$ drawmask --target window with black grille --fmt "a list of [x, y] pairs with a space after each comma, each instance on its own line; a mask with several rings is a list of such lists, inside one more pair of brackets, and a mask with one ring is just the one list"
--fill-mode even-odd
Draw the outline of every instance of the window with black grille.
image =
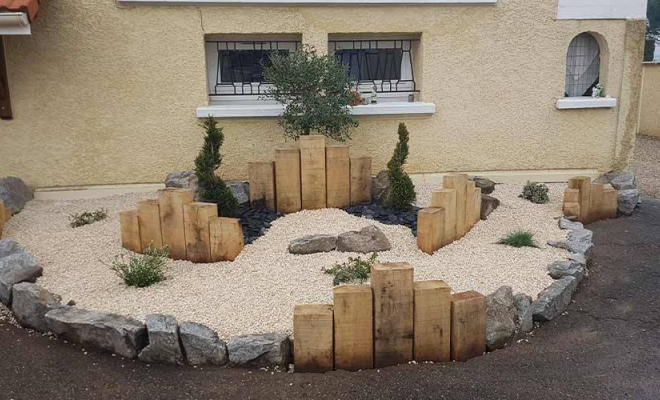
[[588, 33], [583, 33], [574, 38], [569, 47], [567, 56], [566, 77], [566, 86], [565, 93], [566, 97], [572, 97], [591, 96], [595, 87], [600, 83], [600, 48], [598, 42], [595, 37]]

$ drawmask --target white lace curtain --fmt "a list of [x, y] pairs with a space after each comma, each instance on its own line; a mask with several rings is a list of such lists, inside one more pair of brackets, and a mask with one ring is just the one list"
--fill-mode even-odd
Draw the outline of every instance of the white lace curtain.
[[567, 57], [566, 82], [566, 96], [573, 97], [587, 96], [591, 95], [592, 89], [599, 82], [600, 66], [600, 49], [597, 40], [591, 35], [587, 33], [583, 33], [576, 37], [570, 44]]

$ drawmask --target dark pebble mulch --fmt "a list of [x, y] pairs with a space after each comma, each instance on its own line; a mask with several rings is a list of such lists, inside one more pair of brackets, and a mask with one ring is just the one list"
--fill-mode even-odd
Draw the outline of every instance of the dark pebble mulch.
[[246, 245], [253, 242], [258, 238], [264, 235], [271, 226], [272, 222], [285, 215], [275, 211], [263, 208], [254, 208], [247, 204], [239, 206], [239, 213], [245, 241]]

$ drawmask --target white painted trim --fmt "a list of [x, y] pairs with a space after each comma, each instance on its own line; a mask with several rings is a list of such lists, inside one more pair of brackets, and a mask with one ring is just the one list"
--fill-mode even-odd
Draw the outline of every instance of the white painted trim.
[[34, 196], [35, 200], [66, 200], [89, 199], [93, 199], [110, 196], [131, 193], [145, 193], [154, 192], [165, 187], [164, 183], [157, 183], [155, 184], [135, 184], [113, 185], [74, 186], [70, 187], [63, 187], [41, 188], [35, 189]]
[[329, 5], [366, 5], [419, 5], [438, 4], [469, 5], [496, 4], [498, 0], [116, 0], [120, 5], [155, 5], [162, 6], [185, 5], [192, 5], [196, 6], [205, 5]]
[[[563, 183], [576, 176], [588, 176], [594, 179], [598, 178], [601, 174], [597, 169], [576, 169], [574, 170], [528, 170], [506, 171], [458, 171], [472, 176], [478, 176], [490, 179], [497, 183], [524, 183], [528, 181], [547, 183]], [[442, 186], [443, 182], [443, 177], [449, 173], [429, 173], [427, 174], [410, 174], [412, 181], [416, 185], [428, 184]]]
[[[284, 106], [280, 104], [258, 104], [256, 105], [239, 105], [223, 106], [215, 105], [197, 108], [196, 112], [197, 118], [204, 118], [211, 116], [218, 118], [237, 118], [260, 117], [279, 117], [284, 110]], [[362, 105], [350, 108], [352, 115], [357, 116], [401, 115], [430, 115], [435, 114], [436, 108], [435, 104], [431, 103], [415, 102], [384, 102], [373, 105]]]
[[581, 20], [604, 19], [646, 19], [647, 5], [647, 0], [559, 0], [557, 19], [562, 20]]
[[31, 26], [28, 17], [26, 13], [16, 12], [0, 12], [0, 35], [31, 35]]
[[618, 102], [616, 98], [608, 97], [601, 98], [583, 97], [568, 97], [557, 100], [556, 108], [561, 110], [568, 109], [584, 109], [607, 108], [613, 108], [617, 107]]

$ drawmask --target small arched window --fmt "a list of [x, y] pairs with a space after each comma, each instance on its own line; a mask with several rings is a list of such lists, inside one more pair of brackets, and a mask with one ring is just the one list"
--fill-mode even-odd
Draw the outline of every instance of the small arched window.
[[595, 37], [588, 33], [582, 33], [573, 39], [568, 50], [566, 72], [566, 83], [565, 96], [570, 97], [591, 96], [594, 87], [600, 83], [600, 73], [601, 53], [599, 44]]

